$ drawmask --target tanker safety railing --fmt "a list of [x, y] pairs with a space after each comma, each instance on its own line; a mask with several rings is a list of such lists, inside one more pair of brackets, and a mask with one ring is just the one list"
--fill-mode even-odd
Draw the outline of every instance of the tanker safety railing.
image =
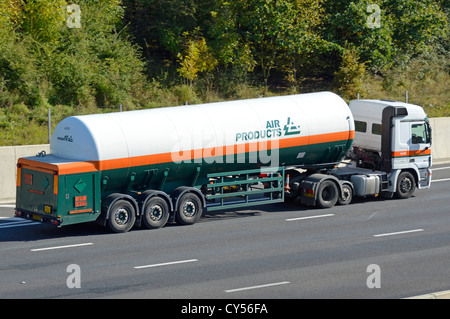
[[284, 201], [284, 182], [285, 172], [284, 167], [278, 167], [274, 168], [265, 168], [239, 171], [208, 174], [207, 176], [210, 182], [207, 186], [208, 191], [206, 196], [207, 202], [207, 210], [211, 211], [223, 209], [230, 209], [256, 205], [270, 204]]

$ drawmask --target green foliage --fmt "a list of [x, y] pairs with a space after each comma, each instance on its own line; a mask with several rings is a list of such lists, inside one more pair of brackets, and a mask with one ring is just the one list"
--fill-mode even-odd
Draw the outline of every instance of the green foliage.
[[[0, 43], [0, 76], [12, 98], [1, 101], [8, 104], [22, 102], [31, 107], [64, 104], [75, 106], [114, 105], [122, 104], [132, 108], [144, 102], [135, 99], [135, 93], [147, 79], [142, 75], [146, 65], [141, 59], [138, 48], [129, 41], [125, 33], [117, 31], [117, 27], [123, 18], [124, 10], [119, 0], [81, 0], [77, 2], [80, 8], [81, 28], [70, 28], [67, 22], [71, 14], [67, 9], [66, 0], [35, 0], [31, 1], [16, 1], [16, 6], [2, 7], [6, 12], [15, 12], [9, 15], [10, 29], [3, 32], [8, 32], [9, 40]], [[16, 101], [17, 97], [21, 97], [21, 101]], [[21, 18], [12, 18], [17, 15]]]
[[450, 75], [448, 65], [448, 60], [441, 56], [427, 53], [410, 60], [407, 65], [404, 64], [396, 66], [390, 70], [382, 77], [374, 75], [366, 77], [361, 90], [362, 98], [375, 98], [397, 100], [404, 101], [406, 89], [408, 92], [409, 102], [423, 106], [426, 112], [429, 117], [435, 117], [450, 116], [450, 104], [448, 84], [450, 81]]
[[188, 31], [183, 33], [184, 50], [184, 54], [180, 53], [178, 55], [180, 66], [177, 70], [180, 74], [180, 75], [188, 80], [190, 84], [196, 79], [199, 73], [212, 71], [218, 63], [212, 54], [211, 49], [207, 46], [205, 38], [199, 34], [199, 30], [197, 27], [191, 35]]
[[345, 98], [351, 99], [355, 99], [358, 93], [362, 93], [362, 89], [364, 77], [366, 73], [365, 64], [359, 62], [359, 57], [356, 49], [350, 48], [345, 51], [342, 56], [342, 61], [339, 69], [334, 75], [334, 86], [337, 92], [338, 93]]
[[260, 71], [266, 88], [273, 69], [282, 73], [292, 69], [291, 65], [321, 40], [315, 32], [316, 27], [320, 21], [320, 7], [318, 1], [310, 0], [295, 1], [283, 0], [278, 1], [266, 0], [251, 0], [245, 1], [219, 2], [218, 10], [213, 13], [214, 24], [211, 35], [215, 42], [215, 46], [220, 47], [220, 61], [237, 65], [242, 70], [249, 72], [254, 70], [256, 65]]
[[[405, 89], [410, 92], [410, 101], [424, 105], [432, 116], [449, 115], [449, 61], [450, 41], [449, 20], [450, 7], [447, 0], [140, 0], [0, 0], [0, 144], [46, 142], [46, 109], [51, 108], [55, 118], [53, 124], [66, 115], [106, 111], [110, 106], [115, 111], [122, 104], [125, 110], [240, 98], [331, 89], [348, 99], [355, 97], [357, 93], [370, 98], [403, 99]], [[78, 28], [70, 22], [77, 14], [69, 4], [79, 5]]]
[[59, 39], [61, 30], [64, 26], [65, 18], [65, 14], [63, 8], [68, 5], [65, 0], [29, 0], [23, 4], [23, 8], [21, 16], [22, 26], [24, 33], [31, 35], [33, 39], [39, 42], [50, 42], [55, 45]]
[[[389, 69], [401, 60], [417, 56], [427, 50], [434, 50], [438, 42], [448, 38], [448, 17], [440, 8], [437, 1], [431, 0], [377, 0], [340, 1], [324, 0], [324, 6], [326, 11], [323, 30], [323, 34], [326, 39], [343, 47], [350, 44], [358, 49], [361, 60], [368, 63], [368, 68], [374, 72], [383, 72]], [[379, 5], [379, 24], [371, 27], [368, 22], [376, 12], [368, 9], [371, 4]]]
[[446, 38], [448, 39], [448, 16], [441, 10], [437, 1], [429, 0], [385, 0], [386, 13], [392, 16], [393, 24], [393, 36], [394, 44], [402, 54], [415, 57], [428, 51], [433, 49], [437, 42]]
[[[390, 17], [385, 15], [384, 6], [381, 1], [365, 0], [351, 1], [347, 0], [341, 1], [326, 0], [324, 4], [326, 11], [322, 33], [327, 40], [336, 44], [339, 46], [339, 51], [343, 51], [346, 46], [350, 45], [357, 49], [359, 55], [361, 60], [368, 63], [369, 68], [374, 72], [383, 71], [391, 67], [395, 51], [392, 36], [392, 22]], [[368, 20], [371, 19], [370, 15], [375, 13], [367, 9], [370, 4], [378, 4], [380, 5], [380, 15], [379, 26], [374, 26], [368, 25]]]

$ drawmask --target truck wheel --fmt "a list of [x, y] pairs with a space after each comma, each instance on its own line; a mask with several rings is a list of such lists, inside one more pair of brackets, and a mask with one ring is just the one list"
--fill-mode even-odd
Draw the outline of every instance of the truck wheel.
[[159, 228], [163, 227], [167, 222], [170, 214], [169, 207], [166, 201], [160, 197], [154, 196], [148, 200], [143, 209], [143, 221], [145, 226], [150, 229]]
[[318, 189], [317, 200], [317, 205], [321, 208], [330, 208], [334, 206], [337, 202], [339, 198], [339, 193], [337, 187], [335, 183], [329, 180], [324, 180], [320, 185]]
[[415, 180], [413, 176], [410, 172], [401, 172], [398, 178], [397, 185], [397, 189], [396, 193], [397, 197], [401, 199], [405, 199], [411, 197], [414, 192], [416, 187], [415, 182]]
[[347, 184], [343, 184], [342, 187], [342, 193], [338, 200], [338, 203], [341, 205], [349, 205], [352, 200], [353, 196], [353, 192], [351, 187]]
[[175, 215], [177, 223], [185, 225], [190, 225], [196, 223], [202, 214], [202, 206], [201, 201], [198, 196], [192, 193], [186, 193], [179, 199], [176, 211], [176, 215]]
[[109, 210], [109, 214], [107, 224], [110, 229], [114, 232], [119, 233], [123, 233], [129, 231], [133, 226], [135, 222], [136, 218], [136, 212], [132, 204], [125, 200], [118, 200], [113, 203]]

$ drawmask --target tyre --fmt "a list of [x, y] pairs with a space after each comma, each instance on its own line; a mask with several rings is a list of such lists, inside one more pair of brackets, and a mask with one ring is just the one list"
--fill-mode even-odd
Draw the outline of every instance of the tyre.
[[129, 231], [133, 227], [136, 220], [136, 212], [134, 207], [129, 201], [125, 200], [118, 200], [113, 203], [109, 210], [109, 214], [108, 217], [107, 224], [110, 230], [117, 233], [123, 233]]
[[337, 187], [335, 183], [329, 180], [324, 180], [319, 186], [317, 196], [317, 206], [321, 208], [330, 208], [334, 206], [337, 202], [339, 198], [339, 193]]
[[415, 180], [413, 176], [410, 172], [401, 172], [398, 178], [397, 185], [397, 189], [396, 193], [397, 197], [401, 199], [405, 199], [411, 197], [415, 190], [416, 186]]
[[178, 224], [187, 225], [191, 225], [196, 223], [201, 216], [203, 211], [202, 204], [200, 198], [196, 195], [192, 193], [186, 193], [181, 196], [178, 202], [175, 215], [176, 221]]
[[341, 205], [346, 205], [350, 204], [353, 198], [353, 191], [350, 185], [346, 184], [343, 184], [342, 187], [342, 191], [341, 195], [338, 200], [338, 204]]
[[143, 208], [142, 214], [143, 222], [145, 227], [150, 229], [161, 228], [167, 223], [170, 213], [169, 205], [165, 200], [158, 196], [154, 196], [148, 200]]

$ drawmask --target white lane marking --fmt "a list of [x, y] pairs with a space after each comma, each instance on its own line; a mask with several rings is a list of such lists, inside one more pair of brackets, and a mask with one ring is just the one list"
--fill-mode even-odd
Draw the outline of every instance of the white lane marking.
[[39, 222], [21, 218], [11, 217], [0, 217], [0, 225], [8, 225], [26, 223], [38, 223], [39, 225]]
[[136, 269], [140, 269], [156, 267], [163, 266], [171, 265], [185, 263], [194, 262], [199, 261], [196, 259], [192, 259], [188, 260], [183, 260], [170, 262], [155, 264], [139, 266], [135, 266], [134, 268]]
[[0, 229], [7, 228], [17, 227], [35, 225], [39, 225], [42, 223], [38, 222], [33, 222], [33, 221], [20, 218], [16, 217], [0, 217], [1, 222], [0, 225]]
[[396, 235], [404, 234], [408, 233], [419, 232], [424, 231], [424, 229], [416, 229], [414, 230], [403, 231], [397, 232], [389, 233], [374, 235], [374, 237], [380, 237]]
[[430, 182], [434, 183], [439, 182], [450, 181], [450, 178], [446, 178], [444, 179], [433, 180]]
[[18, 227], [27, 226], [38, 225], [42, 224], [38, 222], [24, 221], [22, 222], [14, 222], [2, 224], [0, 224], [0, 229], [7, 228]]
[[49, 250], [60, 249], [76, 247], [86, 246], [91, 245], [93, 245], [93, 243], [83, 243], [81, 244], [68, 245], [62, 246], [58, 246], [42, 248], [34, 249], [29, 250], [33, 252]]
[[24, 220], [20, 221], [8, 221], [7, 223], [3, 223], [3, 222], [0, 224], [1, 226], [6, 225], [23, 224], [36, 223], [37, 223], [39, 222], [35, 222]]
[[258, 289], [263, 288], [280, 285], [289, 284], [291, 283], [287, 281], [282, 281], [284, 282], [279, 282], [266, 284], [254, 286], [245, 287], [234, 289], [225, 290], [226, 293], [230, 293], [235, 292], [247, 290]]
[[433, 171], [439, 170], [450, 169], [450, 167], [441, 167], [439, 168], [432, 168], [432, 172]]
[[295, 221], [300, 220], [313, 219], [317, 218], [330, 217], [335, 215], [333, 214], [325, 214], [323, 215], [319, 215], [303, 217], [287, 219], [284, 220], [289, 221]]
[[15, 208], [15, 205], [9, 204], [4, 204], [0, 205], [1, 208]]

